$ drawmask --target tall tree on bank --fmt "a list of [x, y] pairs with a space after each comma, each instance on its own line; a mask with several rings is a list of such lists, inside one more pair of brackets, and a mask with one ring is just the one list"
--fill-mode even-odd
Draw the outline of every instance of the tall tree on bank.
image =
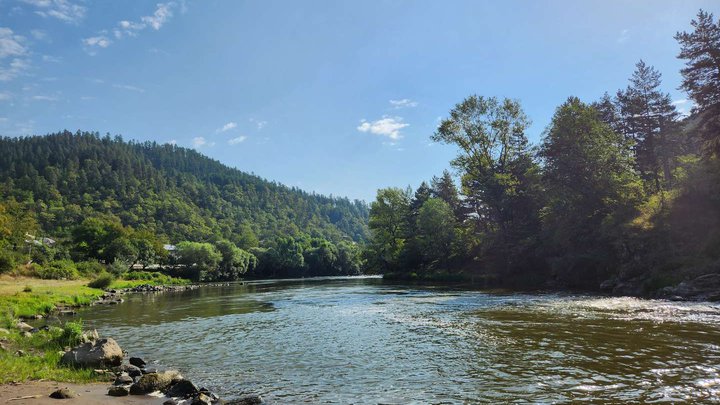
[[400, 255], [405, 245], [407, 233], [407, 221], [410, 216], [411, 190], [404, 190], [397, 188], [379, 189], [375, 202], [371, 203], [369, 225], [371, 237], [366, 250], [367, 261], [368, 267], [374, 271], [397, 271]]
[[438, 178], [434, 176], [431, 183], [432, 196], [440, 199], [446, 202], [452, 210], [457, 221], [464, 221], [464, 214], [462, 204], [460, 200], [457, 188], [449, 171], [444, 169], [442, 176]]
[[[678, 148], [671, 135], [675, 127], [675, 123], [679, 115], [676, 110], [669, 93], [664, 93], [660, 90], [661, 80], [661, 75], [658, 71], [641, 60], [636, 64], [636, 68], [630, 80], [630, 85], [624, 90], [618, 91], [617, 96], [619, 123], [616, 127], [625, 135], [626, 141], [631, 143], [635, 156], [637, 170], [651, 187], [654, 192], [669, 188], [672, 183], [672, 171], [674, 151]], [[602, 114], [607, 116], [607, 109], [601, 109]]]
[[538, 229], [538, 167], [532, 160], [525, 131], [530, 124], [518, 101], [507, 99], [499, 100], [494, 97], [487, 98], [474, 95], [467, 98], [452, 109], [448, 118], [444, 119], [432, 137], [433, 141], [456, 145], [460, 149], [457, 157], [450, 163], [462, 173], [461, 181], [462, 192], [466, 197], [465, 201], [472, 212], [478, 231], [487, 235], [492, 242], [484, 244], [484, 249], [495, 266], [505, 270], [514, 266], [512, 260], [520, 255], [514, 250], [533, 244], [526, 242]]
[[[614, 214], [630, 213], [634, 204], [641, 199], [642, 187], [633, 169], [633, 158], [624, 146], [622, 137], [601, 121], [597, 111], [572, 96], [558, 108], [542, 143], [539, 155], [544, 161], [543, 179], [547, 196], [547, 203], [543, 211], [544, 240], [547, 247], [546, 256], [562, 258], [562, 262], [553, 266], [558, 274], [570, 271], [601, 271], [595, 264], [586, 262], [578, 266], [574, 258], [592, 258], [589, 262], [602, 262], [607, 259], [607, 246], [603, 244], [601, 231]], [[594, 285], [603, 274], [564, 274], [560, 277]]]
[[686, 60], [686, 65], [681, 71], [683, 79], [680, 89], [686, 91], [695, 104], [694, 111], [700, 118], [700, 131], [705, 143], [706, 154], [712, 156], [720, 156], [720, 21], [715, 22], [713, 14], [700, 10], [696, 19], [692, 20], [693, 32], [679, 32], [674, 36], [682, 48], [677, 58]]

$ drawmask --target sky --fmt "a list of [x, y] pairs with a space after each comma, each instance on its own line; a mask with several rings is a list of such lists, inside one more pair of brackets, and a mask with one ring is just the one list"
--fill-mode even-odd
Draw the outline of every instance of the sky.
[[378, 187], [415, 186], [448, 168], [456, 148], [429, 140], [439, 122], [458, 103], [471, 94], [518, 99], [533, 123], [527, 133], [531, 142], [538, 143], [556, 108], [572, 95], [589, 102], [625, 87], [640, 58], [663, 73], [663, 87], [682, 112], [690, 108], [686, 95], [678, 89], [683, 62], [675, 58], [680, 48], [672, 37], [677, 31], [690, 30], [690, 22], [700, 8], [720, 15], [718, 0], [550, 1], [366, 0], [249, 1], [183, 0], [168, 1], [0, 0], [0, 136], [39, 135], [66, 129], [121, 134], [125, 139], [150, 140], [192, 148], [225, 164], [280, 183], [324, 194], [373, 201]]

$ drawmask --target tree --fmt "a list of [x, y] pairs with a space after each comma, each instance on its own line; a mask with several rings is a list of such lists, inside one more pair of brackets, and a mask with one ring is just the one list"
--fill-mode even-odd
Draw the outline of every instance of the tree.
[[443, 174], [440, 178], [434, 176], [431, 182], [432, 197], [441, 199], [447, 203], [453, 211], [456, 218], [460, 221], [464, 220], [464, 215], [462, 206], [456, 185], [449, 171], [445, 170], [444, 169]]
[[[637, 64], [627, 89], [617, 93], [617, 103], [619, 107], [620, 123], [619, 128], [634, 151], [637, 170], [656, 192], [666, 189], [671, 185], [672, 179], [671, 172], [674, 156], [670, 133], [675, 130], [675, 123], [679, 115], [676, 110], [669, 93], [664, 93], [660, 90], [661, 80], [661, 75], [658, 71], [641, 60]], [[661, 171], [663, 177], [662, 182], [660, 175]]]
[[431, 267], [436, 267], [443, 266], [447, 261], [451, 255], [453, 244], [455, 240], [455, 219], [454, 214], [450, 206], [444, 200], [437, 198], [429, 198], [420, 209], [417, 218], [417, 223], [416, 227], [418, 231], [417, 239], [420, 247], [425, 264]]
[[[547, 204], [543, 211], [543, 226], [548, 257], [578, 257], [599, 251], [598, 256], [605, 259], [607, 249], [603, 250], [600, 230], [613, 215], [627, 216], [641, 197], [642, 192], [640, 182], [633, 169], [633, 160], [628, 150], [623, 147], [623, 137], [601, 121], [596, 110], [571, 96], [566, 102], [557, 109], [543, 140], [539, 153], [544, 163], [543, 179], [547, 196]], [[595, 274], [574, 274], [581, 279], [585, 276], [588, 283], [596, 283]], [[584, 270], [589, 273], [594, 269], [587, 266]]]
[[216, 271], [219, 264], [223, 257], [221, 253], [210, 243], [191, 242], [187, 241], [179, 243], [176, 247], [176, 253], [178, 257], [178, 263], [185, 266], [188, 271], [188, 275], [193, 279], [197, 281], [203, 281], [208, 279], [213, 280], [212, 272]]
[[677, 58], [686, 60], [685, 66], [681, 71], [683, 78], [680, 88], [686, 91], [695, 104], [694, 111], [700, 115], [700, 131], [705, 141], [705, 150], [708, 155], [720, 156], [720, 21], [715, 22], [713, 14], [700, 10], [697, 15], [697, 19], [693, 19], [691, 23], [694, 30], [690, 32], [679, 32], [674, 36], [682, 48]]
[[387, 271], [398, 270], [399, 259], [406, 240], [407, 219], [410, 211], [410, 190], [404, 191], [398, 188], [379, 189], [375, 200], [371, 205], [370, 211], [369, 226], [371, 233], [371, 238], [368, 245], [367, 253], [368, 265], [372, 271]]
[[213, 274], [216, 280], [226, 280], [233, 281], [239, 279], [241, 275], [253, 270], [257, 263], [256, 257], [252, 254], [244, 250], [239, 248], [231, 242], [226, 240], [221, 240], [214, 245], [220, 253], [222, 257], [218, 266], [218, 271]]
[[471, 211], [468, 215], [474, 220], [478, 232], [482, 233], [485, 240], [479, 253], [498, 270], [508, 271], [518, 265], [513, 260], [520, 255], [519, 248], [524, 252], [532, 249], [532, 239], [539, 227], [538, 213], [540, 198], [538, 167], [531, 156], [525, 134], [529, 121], [518, 102], [513, 100], [470, 96], [451, 110], [449, 118], [443, 120], [432, 138], [435, 141], [457, 145], [460, 154], [450, 163], [461, 171], [462, 192], [466, 197], [464, 201]]

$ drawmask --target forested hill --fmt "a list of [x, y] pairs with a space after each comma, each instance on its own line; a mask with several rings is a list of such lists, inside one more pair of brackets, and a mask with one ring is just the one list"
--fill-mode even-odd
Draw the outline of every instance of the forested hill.
[[124, 141], [121, 137], [100, 136], [96, 133], [65, 131], [42, 136], [0, 139], [0, 195], [3, 201], [19, 205], [35, 214], [40, 231], [57, 238], [68, 236], [74, 227], [86, 218], [100, 216], [116, 216], [126, 226], [155, 233], [167, 242], [227, 239], [241, 246], [256, 244], [269, 245], [280, 236], [300, 236], [325, 239], [336, 242], [343, 240], [361, 242], [367, 238], [368, 208], [364, 202], [312, 194], [272, 182], [224, 165], [193, 150], [172, 145], [147, 142]]

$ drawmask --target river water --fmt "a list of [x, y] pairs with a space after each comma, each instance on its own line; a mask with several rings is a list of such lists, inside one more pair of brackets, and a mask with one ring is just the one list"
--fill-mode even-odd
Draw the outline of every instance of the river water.
[[129, 352], [152, 361], [157, 368], [176, 368], [195, 382], [229, 398], [258, 393], [269, 403], [406, 404], [617, 402], [720, 402], [720, 304], [561, 295], [500, 294], [449, 288], [431, 288], [388, 283], [376, 278], [334, 278], [256, 282], [173, 293], [127, 295], [125, 304], [85, 309], [80, 314], [87, 326], [97, 328], [103, 336], [112, 336]]

